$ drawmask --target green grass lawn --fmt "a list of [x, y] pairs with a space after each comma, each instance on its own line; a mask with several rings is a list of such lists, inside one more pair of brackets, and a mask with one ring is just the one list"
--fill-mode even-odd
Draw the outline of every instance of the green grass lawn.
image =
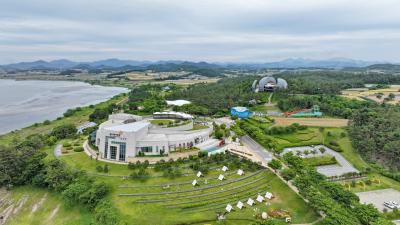
[[78, 206], [71, 208], [66, 208], [63, 204], [59, 194], [39, 188], [28, 186], [21, 187], [15, 188], [11, 191], [11, 198], [15, 204], [19, 205], [17, 200], [27, 199], [25, 203], [17, 210], [15, 206], [16, 212], [7, 223], [9, 225], [51, 225], [55, 224], [66, 225], [89, 225], [93, 219], [91, 213]]
[[317, 166], [328, 165], [337, 164], [336, 158], [329, 155], [323, 155], [325, 156], [320, 156], [314, 157], [304, 158], [305, 163], [311, 166]]
[[[253, 172], [245, 171], [246, 179], [235, 181], [243, 177], [236, 174], [234, 169], [225, 173], [227, 180], [221, 181], [216, 179], [220, 173], [224, 173], [219, 169], [223, 166], [212, 166], [206, 177], [199, 178], [195, 176], [196, 171], [186, 168], [186, 164], [182, 166], [189, 175], [178, 177], [173, 179], [165, 177], [151, 177], [143, 181], [129, 178], [125, 179], [113, 175], [129, 175], [132, 171], [125, 165], [114, 164], [92, 160], [83, 152], [62, 155], [61, 159], [74, 168], [82, 169], [92, 173], [98, 173], [95, 169], [97, 165], [108, 165], [110, 169], [109, 174], [115, 177], [95, 176], [96, 180], [106, 182], [112, 186], [112, 192], [109, 196], [123, 215], [124, 220], [129, 224], [170, 224], [185, 223], [214, 224], [216, 212], [223, 212], [226, 204], [236, 204], [239, 199], [243, 201], [249, 197], [255, 199], [258, 193], [263, 194], [268, 190], [277, 196], [268, 207], [264, 203], [241, 210], [236, 210], [227, 216], [227, 224], [249, 224], [254, 218], [254, 208], [264, 211], [271, 209], [281, 209], [288, 210], [296, 223], [312, 222], [318, 217], [312, 209], [284, 183], [268, 170], [252, 176]], [[191, 184], [194, 179], [198, 179], [200, 184], [199, 188], [209, 186], [209, 189], [196, 191]], [[140, 196], [117, 196], [125, 193], [143, 194], [154, 193], [161, 193], [156, 195]], [[166, 200], [162, 202], [150, 203], [135, 203], [139, 200]], [[160, 171], [156, 172], [152, 169], [147, 169], [151, 176], [161, 175]], [[185, 190], [189, 192], [165, 195], [161, 192], [173, 192]], [[167, 189], [162, 188], [173, 183], [186, 183], [178, 185], [172, 185]], [[166, 206], [166, 204], [178, 204], [179, 207]], [[128, 186], [133, 188], [122, 188], [118, 186]], [[210, 196], [197, 196], [215, 193]], [[222, 183], [226, 183], [222, 186], [214, 186]], [[196, 201], [193, 203], [184, 203], [190, 201]], [[207, 178], [207, 185], [203, 182]], [[157, 217], [148, 215], [158, 215]]]
[[171, 123], [175, 122], [173, 120], [165, 119], [152, 119], [154, 120], [150, 120], [151, 124], [157, 125], [159, 126], [164, 125], [168, 125], [171, 121]]
[[199, 124], [194, 124], [193, 127], [192, 131], [193, 130], [198, 130], [210, 128], [208, 126]]

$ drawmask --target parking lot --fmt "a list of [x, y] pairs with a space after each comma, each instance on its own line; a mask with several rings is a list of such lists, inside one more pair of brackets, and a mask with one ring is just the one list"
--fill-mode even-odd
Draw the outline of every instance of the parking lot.
[[[349, 162], [339, 153], [323, 145], [317, 145], [313, 146], [307, 146], [295, 147], [285, 148], [281, 154], [282, 155], [283, 155], [289, 152], [293, 152], [295, 154], [298, 152], [304, 153], [303, 152], [307, 151], [311, 152], [312, 150], [316, 150], [315, 154], [309, 154], [307, 155], [301, 154], [300, 157], [315, 157], [325, 155], [329, 155], [334, 156], [338, 163], [338, 164], [334, 165], [330, 165], [318, 166], [316, 168], [318, 172], [328, 177], [339, 176], [340, 176], [347, 173], [354, 173], [354, 172], [358, 173], [359, 171], [352, 166], [350, 162]], [[318, 150], [322, 147], [326, 150], [323, 154]]]
[[388, 211], [392, 211], [392, 210], [384, 206], [384, 202], [393, 201], [399, 202], [400, 204], [400, 192], [396, 190], [389, 188], [391, 189], [385, 189], [372, 191], [356, 193], [359, 197], [360, 198], [360, 202], [368, 204], [370, 203], [374, 205], [378, 210], [382, 212], [385, 207]]

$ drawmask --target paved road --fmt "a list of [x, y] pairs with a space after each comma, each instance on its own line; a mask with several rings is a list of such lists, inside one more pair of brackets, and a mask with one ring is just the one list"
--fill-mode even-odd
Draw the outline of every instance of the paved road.
[[62, 144], [57, 144], [57, 145], [54, 149], [54, 155], [57, 159], [58, 158], [62, 155], [61, 148], [62, 150]]
[[271, 153], [270, 153], [266, 150], [259, 144], [251, 138], [248, 136], [246, 135], [240, 138], [243, 144], [249, 147], [250, 151], [251, 150], [261, 158], [267, 162], [265, 163], [267, 163], [272, 160], [273, 157]]

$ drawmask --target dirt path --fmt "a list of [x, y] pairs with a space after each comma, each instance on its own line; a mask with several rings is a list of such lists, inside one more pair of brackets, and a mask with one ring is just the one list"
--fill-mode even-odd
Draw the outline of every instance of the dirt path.
[[50, 215], [46, 220], [48, 222], [50, 222], [58, 212], [60, 207], [60, 205], [57, 205], [57, 207], [53, 209], [53, 210]]
[[280, 126], [286, 126], [290, 125], [294, 123], [297, 123], [301, 125], [312, 126], [333, 127], [344, 127], [348, 125], [349, 120], [345, 119], [329, 118], [296, 118], [276, 117], [272, 117], [275, 121], [275, 125]]
[[30, 216], [31, 215], [33, 215], [43, 204], [47, 199], [47, 194], [46, 192], [42, 198], [41, 198], [39, 202], [34, 204], [32, 208]]

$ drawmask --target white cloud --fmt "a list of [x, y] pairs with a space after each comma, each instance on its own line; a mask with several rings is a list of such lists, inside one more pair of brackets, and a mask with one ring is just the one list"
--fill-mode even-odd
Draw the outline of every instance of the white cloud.
[[39, 0], [2, 0], [0, 11], [0, 64], [24, 60], [67, 58], [82, 60], [90, 60], [114, 57], [151, 60], [181, 59], [186, 60], [225, 61], [268, 61], [291, 57], [319, 58], [340, 57], [350, 57], [359, 59], [399, 61], [400, 39], [400, 3], [395, 0], [355, 0], [350, 2], [343, 0], [198, 0], [129, 0], [95, 0], [87, 1], [75, 0], [61, 1]]

